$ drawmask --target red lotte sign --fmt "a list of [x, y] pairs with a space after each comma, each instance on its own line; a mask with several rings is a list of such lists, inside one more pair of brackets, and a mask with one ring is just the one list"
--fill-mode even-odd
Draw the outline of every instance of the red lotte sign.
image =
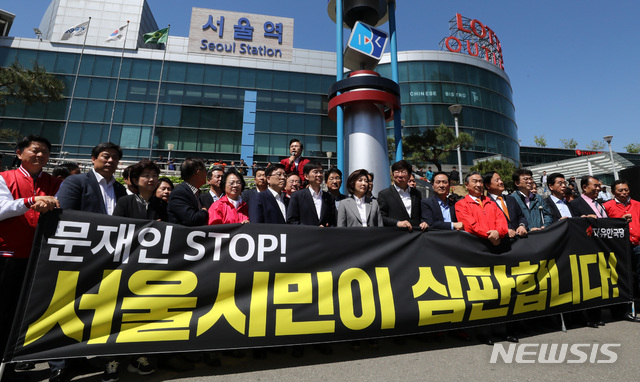
[[501, 45], [497, 36], [493, 30], [476, 19], [471, 19], [464, 17], [457, 13], [455, 18], [450, 21], [450, 27], [451, 35], [443, 40], [445, 47], [452, 52], [465, 52], [470, 55], [477, 57], [483, 58], [504, 70], [504, 64]]

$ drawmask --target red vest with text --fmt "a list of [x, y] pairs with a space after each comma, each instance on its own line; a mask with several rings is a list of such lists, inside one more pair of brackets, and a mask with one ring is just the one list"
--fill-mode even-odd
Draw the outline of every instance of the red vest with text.
[[[28, 258], [30, 254], [39, 215], [40, 214], [30, 209], [25, 214], [0, 221], [0, 253], [10, 257], [21, 258]], [[43, 172], [39, 175], [34, 184], [33, 178], [22, 172], [23, 168], [0, 173], [4, 179], [14, 199], [14, 200], [36, 196], [52, 196], [56, 194], [60, 185], [62, 180]]]

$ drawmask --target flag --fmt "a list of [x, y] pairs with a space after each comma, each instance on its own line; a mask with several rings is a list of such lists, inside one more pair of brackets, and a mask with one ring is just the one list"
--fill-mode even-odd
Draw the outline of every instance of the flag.
[[87, 21], [70, 28], [65, 31], [61, 38], [61, 40], [67, 40], [75, 36], [80, 36], [85, 34], [87, 30], [89, 25], [89, 21]]
[[168, 27], [157, 31], [144, 34], [143, 37], [145, 44], [149, 44], [151, 43], [153, 44], [166, 43], [168, 38], [169, 33], [169, 29]]
[[105, 42], [109, 42], [122, 39], [124, 35], [124, 33], [123, 33], [128, 26], [128, 24], [126, 24], [117, 29], [109, 35]]

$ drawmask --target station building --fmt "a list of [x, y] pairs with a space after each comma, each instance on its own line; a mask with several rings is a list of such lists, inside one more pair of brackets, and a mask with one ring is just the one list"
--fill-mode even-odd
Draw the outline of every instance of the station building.
[[[304, 156], [335, 164], [336, 124], [327, 117], [327, 91], [335, 81], [336, 53], [292, 48], [294, 19], [193, 8], [189, 37], [169, 35], [167, 44], [145, 44], [143, 34], [164, 28], [156, 23], [152, 11], [145, 0], [95, 0], [88, 2], [52, 0], [42, 19], [39, 38], [0, 37], [0, 65], [7, 66], [16, 61], [29, 68], [36, 62], [63, 80], [66, 86], [65, 99], [59, 103], [26, 105], [16, 101], [0, 109], [0, 128], [16, 130], [23, 134], [40, 134], [51, 140], [54, 146], [52, 156], [70, 159], [89, 159], [92, 146], [108, 139], [122, 146], [126, 160], [163, 156], [179, 159], [192, 156], [214, 159], [272, 162], [288, 156], [288, 140], [298, 137], [304, 144]], [[447, 107], [461, 103], [460, 130], [475, 137], [474, 146], [462, 152], [463, 165], [470, 166], [475, 158], [498, 155], [520, 162], [520, 152], [510, 80], [504, 70], [489, 61], [469, 54], [426, 50], [398, 52], [404, 135], [436, 127], [442, 123], [452, 127], [455, 122]], [[86, 34], [60, 39], [73, 28], [90, 18]], [[383, 76], [391, 78], [389, 56], [385, 55], [377, 69]], [[129, 19], [125, 38], [104, 41]], [[246, 32], [247, 22], [252, 26], [254, 41], [249, 41], [237, 32]], [[0, 151], [11, 152], [10, 142], [0, 142]], [[452, 155], [447, 162], [453, 166], [457, 161]], [[388, 125], [389, 136], [393, 136], [392, 126]], [[258, 36], [267, 42], [258, 44]], [[11, 159], [5, 154], [5, 165]]]

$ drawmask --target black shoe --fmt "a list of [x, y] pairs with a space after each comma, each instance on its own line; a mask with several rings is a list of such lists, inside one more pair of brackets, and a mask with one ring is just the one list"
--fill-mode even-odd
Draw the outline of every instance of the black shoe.
[[314, 346], [314, 350], [315, 349], [324, 355], [329, 355], [333, 354], [333, 348], [328, 344], [317, 344], [315, 345]]
[[480, 342], [490, 346], [494, 345], [495, 341], [490, 337], [479, 337], [478, 339]]
[[304, 354], [304, 347], [300, 345], [301, 346], [294, 346], [292, 349], [291, 353], [292, 357], [297, 358], [299, 358], [303, 356]]
[[597, 324], [599, 326], [605, 326], [605, 322], [603, 321], [598, 321]]
[[638, 317], [631, 314], [633, 313], [628, 313], [624, 315], [624, 319], [631, 322], [640, 322], [640, 317]]
[[510, 335], [509, 334], [506, 338], [506, 339], [508, 342], [517, 343], [519, 342], [519, 340], [516, 336]]
[[31, 370], [35, 368], [35, 364], [32, 362], [19, 362], [15, 364], [14, 369], [14, 370], [21, 371]]
[[599, 328], [598, 323], [589, 321], [590, 322], [587, 322], [586, 326], [592, 328]]
[[66, 369], [62, 368], [64, 369], [60, 369], [52, 371], [49, 378], [49, 382], [66, 382], [69, 380], [66, 371]]

